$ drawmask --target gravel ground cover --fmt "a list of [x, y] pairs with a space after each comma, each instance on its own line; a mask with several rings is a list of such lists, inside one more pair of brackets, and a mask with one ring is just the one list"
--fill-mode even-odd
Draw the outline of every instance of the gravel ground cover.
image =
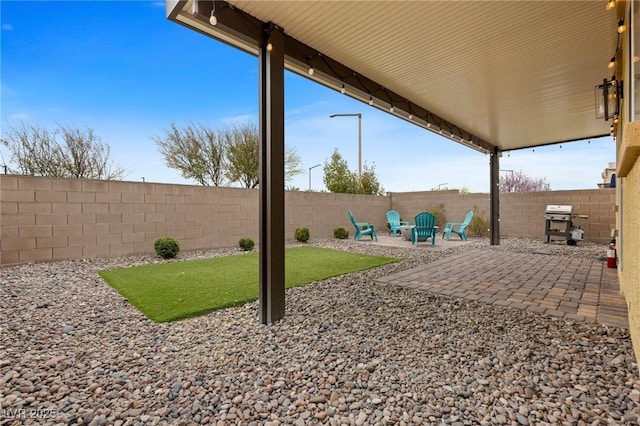
[[[604, 246], [581, 242], [577, 247], [519, 239], [503, 239], [500, 246], [490, 246], [486, 240], [476, 240], [449, 250], [433, 251], [329, 239], [311, 239], [311, 245], [403, 258], [403, 262], [287, 290], [286, 318], [268, 327], [257, 324], [257, 302], [178, 322], [157, 324], [148, 320], [97, 276], [101, 269], [163, 261], [149, 256], [33, 264], [0, 269], [0, 424], [88, 424], [92, 425], [203, 424], [296, 425], [319, 424], [344, 425], [493, 424], [561, 424], [574, 425], [639, 424], [640, 382], [628, 330], [569, 321], [486, 304], [373, 283], [374, 278], [473, 248], [593, 258], [604, 255]], [[230, 249], [182, 253], [180, 259], [211, 257], [240, 252]]]

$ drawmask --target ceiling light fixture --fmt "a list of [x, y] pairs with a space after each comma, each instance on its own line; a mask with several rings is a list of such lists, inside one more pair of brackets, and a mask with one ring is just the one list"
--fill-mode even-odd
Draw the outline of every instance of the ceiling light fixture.
[[216, 26], [218, 21], [216, 16], [215, 13], [215, 1], [212, 1], [212, 7], [211, 14], [209, 19], [209, 23], [213, 26]]

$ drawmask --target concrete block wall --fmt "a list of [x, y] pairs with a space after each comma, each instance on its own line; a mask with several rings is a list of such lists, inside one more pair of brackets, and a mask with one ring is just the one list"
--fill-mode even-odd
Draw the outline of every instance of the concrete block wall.
[[[0, 265], [37, 261], [118, 256], [139, 253], [153, 253], [153, 242], [158, 238], [168, 236], [178, 239], [182, 250], [189, 250], [237, 246], [240, 238], [249, 237], [259, 244], [259, 205], [258, 190], [135, 182], [83, 180], [24, 176], [0, 175]], [[334, 227], [343, 226], [353, 233], [347, 214], [350, 208], [359, 221], [372, 221], [378, 228], [385, 227], [385, 214], [390, 208], [388, 197], [362, 195], [301, 192], [287, 192], [285, 199], [285, 237], [293, 240], [296, 227], [308, 227], [312, 236], [332, 236]]]
[[399, 212], [403, 220], [407, 220], [413, 223], [415, 215], [423, 211], [428, 211], [438, 207], [441, 203], [445, 205], [445, 217], [448, 222], [461, 222], [469, 210], [473, 210], [475, 206], [489, 220], [489, 194], [472, 194], [460, 195], [457, 190], [447, 190], [445, 191], [431, 191], [399, 193], [393, 193], [388, 195], [395, 210]]
[[[258, 190], [120, 181], [101, 181], [6, 175], [0, 175], [0, 265], [39, 261], [101, 257], [114, 257], [138, 253], [153, 253], [153, 242], [160, 237], [168, 236], [178, 239], [183, 250], [236, 247], [240, 238], [250, 237], [258, 244], [259, 220]], [[438, 204], [444, 204], [447, 221], [461, 221], [468, 210], [477, 207], [485, 218], [489, 219], [489, 194], [460, 195], [455, 191], [432, 191], [426, 192], [392, 193], [384, 196], [306, 192], [286, 192], [285, 197], [285, 239], [293, 239], [295, 227], [308, 227], [312, 236], [332, 237], [335, 226], [342, 226], [354, 233], [346, 212], [351, 210], [358, 221], [373, 223], [381, 235], [386, 232], [386, 212], [391, 209], [399, 211], [404, 220], [412, 221], [416, 214]], [[585, 230], [586, 240], [602, 243], [608, 242], [611, 229], [615, 226], [615, 189], [594, 189], [594, 190], [501, 194], [501, 236], [544, 238], [544, 209], [547, 204], [572, 204], [576, 212], [589, 215], [589, 219], [579, 222]]]
[[[337, 227], [342, 226], [348, 230], [351, 237], [354, 232], [353, 226], [348, 217], [348, 211], [351, 210], [358, 222], [369, 222], [374, 224], [375, 229], [381, 232], [386, 232], [386, 212], [391, 209], [390, 198], [385, 196], [379, 196], [348, 194], [342, 194], [319, 192], [294, 191], [285, 193], [285, 237], [293, 240], [296, 227], [308, 227], [311, 235], [327, 237], [333, 236], [333, 230]], [[258, 210], [255, 211], [257, 221]]]
[[504, 193], [500, 195], [500, 236], [509, 237], [544, 238], [545, 223], [544, 214], [547, 205], [572, 205], [574, 213], [588, 215], [586, 219], [575, 218], [573, 223], [582, 227], [585, 232], [585, 240], [600, 243], [609, 243], [611, 230], [615, 228], [615, 189], [600, 189], [565, 191], [553, 191], [526, 193]]
[[128, 254], [153, 252], [153, 243], [158, 237], [170, 236], [179, 240], [182, 250], [235, 246], [240, 237], [258, 235], [258, 191], [233, 188], [222, 188], [133, 182], [81, 180], [20, 176], [0, 176], [1, 221], [0, 226], [0, 264], [75, 258], [114, 257]]

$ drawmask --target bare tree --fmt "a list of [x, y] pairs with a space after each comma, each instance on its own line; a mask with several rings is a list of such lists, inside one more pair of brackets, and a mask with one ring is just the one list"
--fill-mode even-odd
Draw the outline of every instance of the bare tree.
[[119, 179], [126, 175], [126, 169], [112, 162], [110, 158], [110, 146], [104, 142], [89, 128], [83, 129], [71, 126], [61, 126], [53, 131], [37, 125], [21, 122], [17, 125], [10, 125], [2, 130], [3, 136], [0, 140], [9, 150], [13, 167], [8, 168], [11, 173], [40, 176], [67, 177], [114, 180]]
[[[227, 148], [227, 176], [230, 181], [242, 183], [240, 184], [247, 188], [256, 188], [259, 184], [259, 153], [260, 143], [257, 125], [253, 122], [249, 121], [244, 123], [237, 124], [224, 130], [225, 140]], [[290, 182], [293, 176], [302, 173], [301, 163], [301, 159], [294, 148], [287, 148], [285, 151], [285, 182]]]
[[193, 179], [204, 186], [220, 186], [225, 184], [225, 177], [226, 163], [225, 159], [226, 151], [226, 144], [223, 135], [215, 130], [204, 125], [189, 124], [185, 129], [178, 129], [176, 125], [172, 123], [170, 129], [166, 130], [163, 137], [153, 137], [168, 167], [178, 170], [185, 179]]
[[241, 183], [242, 186], [248, 188], [254, 188], [258, 186], [259, 182], [259, 137], [257, 128], [255, 123], [248, 122], [241, 124], [237, 124], [224, 130], [224, 134], [225, 142], [228, 146], [227, 157], [228, 162], [227, 175], [230, 181]]
[[[236, 182], [247, 188], [256, 188], [259, 183], [259, 136], [257, 127], [252, 121], [217, 130], [201, 124], [197, 125], [189, 124], [185, 129], [180, 129], [173, 123], [161, 138], [157, 136], [153, 138], [163, 156], [168, 167], [178, 170], [184, 178], [196, 180], [200, 184], [206, 186], [221, 186], [227, 183]], [[285, 155], [285, 180], [289, 182], [293, 175], [303, 172], [300, 167], [301, 159], [293, 149], [288, 149]]]
[[514, 172], [512, 171], [500, 177], [499, 182], [499, 192], [523, 192], [546, 191], [550, 190], [550, 184], [546, 182], [546, 178], [534, 178], [527, 175], [522, 170]]
[[65, 126], [59, 128], [59, 133], [64, 141], [64, 145], [62, 150], [64, 168], [68, 176], [78, 178], [101, 179], [111, 180], [114, 179], [121, 179], [126, 173], [125, 169], [112, 163], [110, 159], [110, 146], [104, 143], [97, 137], [92, 129], [81, 129], [74, 127]]

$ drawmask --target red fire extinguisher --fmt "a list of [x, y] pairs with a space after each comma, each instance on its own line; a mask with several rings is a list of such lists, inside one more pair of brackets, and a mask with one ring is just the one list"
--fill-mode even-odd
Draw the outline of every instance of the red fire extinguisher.
[[607, 250], [607, 267], [610, 268], [616, 268], [617, 266], [616, 248], [615, 247], [614, 242], [612, 242], [609, 246]]

